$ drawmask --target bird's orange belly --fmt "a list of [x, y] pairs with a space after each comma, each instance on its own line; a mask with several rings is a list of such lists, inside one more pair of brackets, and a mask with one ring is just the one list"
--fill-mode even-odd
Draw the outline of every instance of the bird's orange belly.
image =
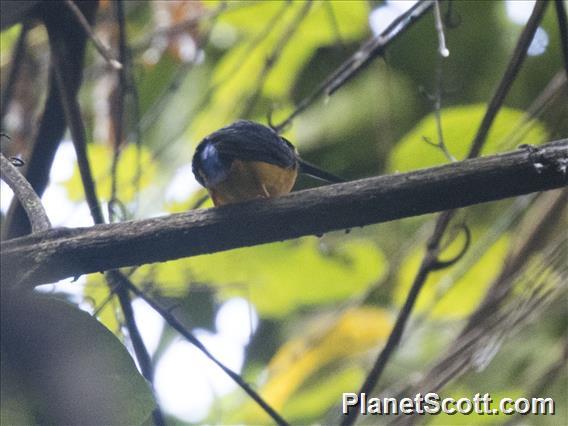
[[234, 160], [232, 164], [227, 178], [215, 186], [209, 189], [210, 194], [213, 201], [216, 206], [261, 198], [267, 198], [286, 194], [290, 192], [295, 182], [297, 175], [297, 167], [284, 168], [265, 162], [246, 161]]

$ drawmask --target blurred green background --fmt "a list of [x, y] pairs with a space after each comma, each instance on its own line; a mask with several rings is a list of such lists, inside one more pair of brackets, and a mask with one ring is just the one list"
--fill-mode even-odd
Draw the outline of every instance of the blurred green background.
[[[188, 168], [195, 146], [206, 135], [240, 118], [279, 123], [373, 33], [372, 25], [386, 25], [387, 11], [396, 17], [407, 2], [356, 1], [170, 2], [124, 1], [132, 65], [126, 101], [127, 139], [121, 147], [117, 178], [118, 198], [125, 207], [124, 220], [188, 211], [203, 194]], [[245, 299], [250, 311], [231, 320], [252, 339], [235, 349], [244, 357], [236, 368], [292, 424], [337, 422], [341, 392], [356, 392], [384, 342], [416, 272], [436, 216], [428, 215], [367, 227], [141, 267], [132, 272], [132, 280], [167, 305], [176, 305], [176, 313], [190, 328], [215, 335], [219, 309], [226, 301]], [[284, 131], [305, 159], [349, 180], [446, 164], [450, 159], [423, 139], [438, 141], [433, 96], [440, 95], [444, 142], [454, 158], [463, 160], [491, 97], [500, 80], [524, 25], [512, 20], [510, 13], [530, 6], [497, 1], [456, 1], [442, 4], [449, 58], [440, 59], [433, 16], [430, 12], [352, 80], [328, 98], [321, 97]], [[455, 221], [469, 224], [473, 244], [463, 260], [450, 268], [430, 275], [399, 351], [387, 368], [379, 390], [397, 393], [442, 357], [503, 268], [507, 258], [543, 215], [542, 198], [533, 195], [465, 209]], [[442, 396], [469, 396], [489, 392], [495, 398], [529, 396], [541, 376], [562, 354], [566, 331], [566, 272], [562, 265], [546, 263], [543, 252], [564, 231], [562, 219], [556, 220], [526, 261], [545, 263], [554, 296], [517, 330], [502, 330], [483, 366], [452, 381], [440, 392]], [[551, 2], [539, 29], [548, 37], [540, 54], [528, 56], [489, 135], [483, 154], [508, 151], [523, 143], [538, 144], [568, 136], [568, 95], [555, 10]], [[89, 151], [102, 202], [110, 200], [114, 121], [112, 100], [116, 93], [117, 76], [90, 45], [80, 103], [91, 143]], [[29, 32], [26, 65], [12, 106], [2, 126], [12, 136], [12, 150], [25, 154], [32, 131], [23, 124], [36, 123], [43, 99], [48, 60], [46, 33], [38, 26]], [[210, 382], [180, 383], [213, 396], [187, 415], [171, 409], [170, 423], [264, 424], [269, 421], [240, 390], [229, 384], [216, 394]], [[122, 340], [121, 317], [100, 273], [76, 283], [84, 292], [73, 297]], [[568, 422], [566, 369], [539, 394], [556, 398], [556, 416], [522, 417], [525, 424], [559, 425]], [[115, 47], [117, 34], [112, 2], [101, 1], [96, 27], [98, 36]], [[66, 204], [80, 206], [84, 197], [77, 168], [55, 184]], [[504, 416], [441, 416], [421, 419], [428, 424], [504, 424]], [[174, 332], [165, 328], [152, 355], [157, 365], [178, 340]], [[2, 33], [1, 65], [4, 72], [20, 28], [16, 26]], [[528, 276], [509, 297], [514, 305], [536, 284]], [[458, 252], [463, 240], [448, 238], [444, 258]], [[319, 184], [308, 178], [300, 178], [296, 190]], [[375, 424], [389, 419], [365, 418], [361, 422]]]

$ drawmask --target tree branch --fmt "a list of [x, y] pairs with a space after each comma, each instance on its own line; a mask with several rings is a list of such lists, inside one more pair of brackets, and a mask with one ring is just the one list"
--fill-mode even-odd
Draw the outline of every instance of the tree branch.
[[515, 49], [501, 80], [492, 98], [475, 137], [472, 143], [468, 158], [474, 158], [480, 154], [484, 143], [493, 122], [503, 104], [505, 98], [515, 80], [527, 54], [528, 48], [542, 19], [548, 3], [547, 1], [536, 2], [536, 3], [529, 19], [516, 45]]
[[31, 224], [32, 232], [37, 232], [44, 231], [52, 227], [46, 214], [40, 199], [26, 179], [4, 155], [0, 152], [0, 172], [1, 176], [14, 192], [15, 196], [21, 204], [26, 212], [29, 220]]
[[119, 70], [122, 68], [122, 64], [117, 60], [113, 58], [110, 49], [104, 45], [100, 39], [96, 35], [89, 22], [75, 3], [71, 0], [65, 0], [65, 4], [73, 14], [79, 24], [84, 30], [86, 34], [92, 41], [96, 49], [107, 63], [114, 69]]
[[190, 331], [168, 310], [164, 308], [153, 299], [145, 294], [124, 277], [122, 285], [153, 308], [171, 327], [183, 336], [186, 340], [192, 344], [223, 371], [245, 392], [280, 426], [289, 425], [280, 414], [271, 406], [238, 374], [219, 361], [194, 334]]
[[349, 58], [330, 75], [311, 93], [302, 100], [288, 117], [279, 124], [274, 126], [275, 130], [279, 132], [285, 128], [298, 115], [310, 106], [320, 95], [324, 94], [330, 96], [362, 70], [376, 57], [382, 55], [387, 47], [396, 39], [405, 32], [427, 12], [433, 5], [433, 0], [424, 0], [417, 3], [398, 17], [379, 35], [373, 37], [368, 40]]
[[82, 183], [85, 193], [85, 197], [95, 224], [100, 224], [104, 223], [104, 219], [97, 195], [93, 177], [87, 153], [87, 138], [84, 124], [82, 119], [80, 106], [75, 93], [71, 93], [66, 84], [67, 78], [71, 73], [70, 68], [66, 68], [65, 41], [55, 33], [50, 40], [51, 46], [55, 77], [61, 100], [65, 117], [71, 136], [75, 150]]
[[[158, 262], [311, 235], [452, 209], [560, 187], [567, 186], [568, 139], [563, 139], [540, 147], [454, 163], [438, 167], [406, 173], [371, 178], [296, 192], [276, 199], [255, 201], [157, 218], [71, 229], [56, 229], [4, 242], [1, 246], [2, 286], [23, 284], [30, 286], [56, 281], [68, 277], [146, 263]], [[28, 271], [24, 280], [21, 276], [23, 271]]]
[[568, 76], [568, 24], [566, 14], [566, 9], [562, 0], [556, 0], [555, 2], [557, 18], [558, 22], [560, 38], [560, 42], [563, 55], [564, 64], [564, 68], [567, 76]]

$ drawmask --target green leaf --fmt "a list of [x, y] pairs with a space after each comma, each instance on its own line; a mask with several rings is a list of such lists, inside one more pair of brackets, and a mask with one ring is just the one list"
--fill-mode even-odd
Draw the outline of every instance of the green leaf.
[[302, 306], [325, 304], [360, 294], [384, 276], [388, 264], [382, 252], [371, 241], [361, 240], [351, 240], [335, 247], [329, 254], [320, 249], [318, 239], [310, 237], [298, 240], [239, 249], [215, 254], [198, 256], [184, 260], [139, 268], [134, 275], [134, 281], [147, 279], [149, 273], [165, 294], [176, 295], [188, 292], [188, 282], [205, 283], [219, 288], [221, 296], [228, 297], [239, 295], [250, 299], [261, 314], [268, 316], [282, 316]]
[[[284, 105], [299, 72], [308, 62], [318, 48], [335, 44], [338, 37], [328, 7], [333, 11], [341, 39], [345, 42], [361, 39], [368, 31], [368, 3], [363, 1], [339, 2], [313, 2], [310, 9], [296, 28], [295, 18], [306, 2], [290, 2], [282, 13], [282, 2], [256, 2], [253, 6], [238, 8], [220, 16], [219, 22], [233, 27], [240, 36], [239, 42], [224, 55], [216, 65], [212, 77], [212, 84], [218, 86], [213, 95], [209, 105], [196, 118], [192, 126], [193, 139], [197, 140], [235, 119], [243, 105], [254, 92], [260, 82], [267, 59], [272, 57], [278, 44], [291, 33], [284, 48], [275, 56], [276, 61], [267, 76], [261, 95], [279, 103], [279, 109]], [[274, 26], [264, 37], [257, 39], [271, 19], [280, 14]]]
[[93, 310], [97, 310], [97, 319], [108, 329], [118, 337], [122, 336], [120, 328], [121, 326], [117, 318], [117, 314], [116, 297], [109, 297], [111, 296], [109, 287], [103, 275], [99, 273], [95, 273], [87, 275], [87, 282], [84, 289], [84, 294], [85, 300], [89, 301], [92, 305]]
[[27, 413], [41, 423], [66, 424], [141, 424], [150, 416], [155, 404], [149, 386], [138, 372], [132, 359], [121, 343], [104, 327], [88, 314], [54, 298], [34, 294], [18, 296], [18, 300], [8, 303], [2, 299], [2, 358], [6, 357], [11, 381], [15, 378], [25, 393], [29, 409]]
[[[434, 143], [438, 142], [438, 134], [434, 114], [430, 114], [422, 120], [408, 133], [401, 140], [393, 150], [390, 157], [388, 169], [392, 172], [404, 172], [447, 163], [448, 161], [441, 150], [426, 143], [424, 137]], [[482, 153], [486, 155], [511, 149], [520, 144], [539, 144], [547, 140], [547, 131], [541, 123], [535, 120], [526, 133], [515, 127], [527, 120], [523, 111], [504, 107], [500, 111], [490, 131]], [[466, 157], [467, 153], [487, 107], [484, 103], [442, 109], [441, 114], [444, 142], [451, 154], [458, 160]], [[521, 136], [514, 140], [514, 146], [509, 146], [508, 138], [513, 136]]]
[[12, 26], [4, 31], [0, 32], [0, 46], [2, 47], [0, 50], [0, 64], [3, 68], [9, 62], [12, 56], [12, 51], [21, 32], [22, 26], [21, 24], [17, 24]]
[[[134, 199], [137, 189], [143, 189], [152, 183], [156, 174], [156, 166], [152, 159], [151, 153], [146, 149], [143, 146], [138, 154], [136, 146], [131, 144], [124, 148], [121, 152], [117, 172], [117, 198], [123, 202], [128, 202]], [[88, 156], [92, 167], [92, 171], [99, 194], [110, 199], [111, 191], [111, 172], [110, 174], [113, 153], [110, 146], [99, 144], [90, 144], [88, 147]], [[65, 184], [69, 199], [73, 201], [80, 201], [84, 199], [84, 192], [79, 170], [75, 165], [72, 177]], [[138, 158], [140, 161], [140, 168], [142, 172], [140, 175], [139, 188], [136, 183], [138, 164], [137, 166]]]
[[[459, 263], [450, 268], [430, 273], [417, 301], [415, 311], [428, 314], [433, 318], [443, 318], [460, 319], [471, 313], [477, 306], [485, 294], [487, 288], [500, 271], [509, 246], [509, 236], [504, 235], [488, 248], [474, 264], [455, 282], [445, 282], [455, 268], [459, 267]], [[394, 300], [397, 305], [403, 304], [424, 255], [424, 246], [415, 246], [402, 263], [398, 276], [397, 285], [394, 291]], [[442, 254], [442, 259], [451, 258], [457, 254], [463, 244], [463, 240], [457, 238]], [[479, 231], [473, 230], [472, 234], [474, 241]]]

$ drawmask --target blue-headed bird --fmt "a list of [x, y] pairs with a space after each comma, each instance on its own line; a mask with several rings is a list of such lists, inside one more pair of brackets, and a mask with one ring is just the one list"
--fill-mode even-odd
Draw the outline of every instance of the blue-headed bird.
[[293, 189], [298, 173], [304, 173], [325, 181], [336, 183], [343, 180], [302, 160], [293, 145], [271, 128], [252, 121], [240, 120], [215, 132], [203, 139], [196, 148], [192, 163], [193, 172], [198, 182], [208, 190], [215, 206], [261, 198], [267, 198], [287, 194]]

